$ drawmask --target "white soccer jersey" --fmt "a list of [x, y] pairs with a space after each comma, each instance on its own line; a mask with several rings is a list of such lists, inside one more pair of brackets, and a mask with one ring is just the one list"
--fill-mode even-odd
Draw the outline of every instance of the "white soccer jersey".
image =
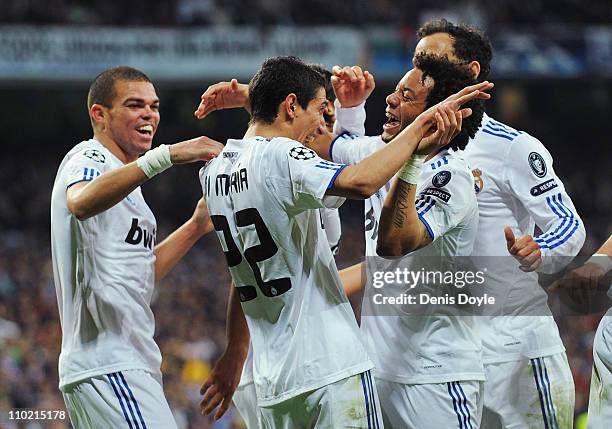
[[[375, 311], [365, 308], [369, 303], [365, 301], [361, 325], [375, 366], [375, 377], [402, 383], [441, 383], [460, 380], [484, 380], [480, 342], [473, 329], [473, 319], [468, 316], [450, 316], [438, 315], [398, 317], [384, 316], [367, 316]], [[417, 212], [433, 238], [433, 242], [411, 254], [410, 260], [414, 267], [430, 265], [432, 256], [470, 256], [478, 223], [478, 210], [470, 172], [460, 151], [450, 151], [444, 150], [425, 163], [417, 187]], [[337, 162], [356, 164], [384, 145], [380, 137], [359, 138], [345, 135], [338, 138], [331, 149], [332, 159]], [[378, 227], [382, 207], [390, 188], [391, 181], [365, 202], [366, 256], [375, 256]]]
[[335, 263], [320, 223], [318, 208], [339, 206], [344, 199], [324, 195], [344, 166], [321, 159], [313, 151], [294, 141], [284, 138], [267, 139], [256, 137], [243, 140], [229, 140], [222, 153], [201, 170], [200, 177], [211, 217], [225, 253], [233, 280], [237, 287], [251, 336], [254, 359], [254, 378], [260, 406], [270, 406], [300, 394], [368, 370], [372, 366], [361, 340], [354, 314], [343, 290]]
[[[321, 221], [321, 225], [325, 232], [330, 249], [333, 255], [336, 255], [339, 249], [339, 244], [341, 236], [341, 223], [338, 209], [334, 208], [328, 208], [324, 207], [319, 209]], [[252, 347], [250, 344], [246, 360], [245, 359], [243, 369], [239, 385], [245, 385], [253, 382], [253, 360]]]
[[123, 163], [100, 143], [93, 139], [77, 144], [64, 158], [59, 168], [53, 187], [51, 205], [51, 242], [54, 274], [62, 332], [62, 349], [59, 360], [60, 387], [94, 376], [131, 369], [145, 369], [160, 378], [161, 354], [153, 339], [154, 331], [154, 319], [150, 306], [154, 283], [156, 220], [146, 203], [139, 188], [113, 207], [84, 221], [77, 220], [67, 208], [66, 189], [75, 183], [92, 180], [108, 171], [121, 167]]
[[[480, 215], [478, 234], [474, 247], [475, 262], [487, 264], [487, 292], [496, 297], [497, 302], [507, 307], [504, 317], [479, 318], [486, 362], [501, 362], [519, 359], [523, 357], [535, 358], [565, 351], [556, 326], [547, 304], [547, 293], [538, 286], [536, 273], [525, 273], [519, 269], [519, 264], [510, 260], [503, 229], [507, 225], [514, 230], [516, 236], [533, 234], [536, 224], [544, 232], [535, 239], [541, 246], [543, 262], [539, 271], [550, 273], [558, 271], [576, 255], [584, 242], [585, 232], [583, 224], [563, 184], [553, 171], [553, 160], [547, 149], [535, 138], [524, 132], [515, 130], [485, 115], [480, 128], [475, 137], [467, 146], [465, 154], [474, 176]], [[520, 303], [520, 297], [529, 297], [529, 303]], [[495, 256], [503, 258], [477, 258]]]

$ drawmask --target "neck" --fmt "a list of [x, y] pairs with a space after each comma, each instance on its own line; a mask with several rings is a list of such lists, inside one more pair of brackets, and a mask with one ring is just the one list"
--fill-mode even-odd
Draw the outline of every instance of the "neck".
[[134, 161], [138, 158], [138, 155], [133, 155], [126, 152], [111, 138], [107, 135], [103, 133], [99, 132], [94, 132], [94, 139], [101, 143], [104, 146], [123, 163], [126, 164], [130, 163]]
[[271, 124], [268, 124], [260, 122], [255, 122], [250, 125], [245, 134], [245, 138], [257, 136], [263, 137], [269, 139], [277, 137], [284, 137], [295, 140], [296, 138], [295, 134], [290, 126], [277, 120]]

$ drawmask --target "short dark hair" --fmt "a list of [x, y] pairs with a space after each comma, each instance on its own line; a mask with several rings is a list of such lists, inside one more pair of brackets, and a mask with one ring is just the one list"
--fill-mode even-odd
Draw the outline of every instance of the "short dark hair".
[[310, 68], [311, 67], [320, 74], [322, 75], [325, 81], [325, 85], [326, 99], [332, 102], [336, 100], [336, 96], [331, 82], [332, 72], [327, 69], [323, 66], [319, 64], [310, 64]]
[[299, 58], [292, 56], [280, 56], [267, 59], [249, 83], [249, 94], [251, 109], [252, 121], [259, 121], [270, 124], [277, 118], [279, 104], [291, 93], [296, 94], [298, 104], [305, 109], [315, 96], [317, 89], [325, 86], [325, 81], [322, 75], [306, 64]]
[[[433, 54], [418, 54], [414, 59], [414, 66], [423, 72], [422, 77], [423, 82], [428, 77], [433, 78], [434, 84], [427, 95], [425, 110], [444, 100], [449, 96], [460, 91], [465, 87], [477, 83], [475, 78], [467, 66], [456, 63], [450, 60], [445, 56], [441, 56]], [[475, 99], [463, 105], [464, 108], [468, 107], [472, 109], [472, 115], [463, 119], [461, 132], [452, 140], [448, 147], [455, 149], [464, 149], [468, 143], [469, 139], [474, 137], [481, 123], [484, 111], [484, 102], [480, 99]]]
[[117, 66], [104, 71], [97, 76], [93, 81], [90, 86], [87, 99], [87, 105], [89, 110], [93, 104], [99, 104], [108, 108], [112, 107], [112, 103], [116, 95], [115, 86], [115, 82], [120, 81], [143, 81], [152, 83], [149, 77], [141, 71], [128, 66]]
[[455, 56], [460, 60], [466, 63], [477, 60], [480, 65], [480, 73], [477, 79], [480, 83], [488, 78], [490, 71], [490, 65], [492, 58], [492, 48], [490, 40], [485, 33], [473, 27], [464, 24], [456, 25], [444, 19], [440, 20], [432, 20], [427, 22], [417, 30], [417, 35], [419, 40], [427, 36], [438, 33], [445, 33], [451, 36], [453, 40], [453, 48]]

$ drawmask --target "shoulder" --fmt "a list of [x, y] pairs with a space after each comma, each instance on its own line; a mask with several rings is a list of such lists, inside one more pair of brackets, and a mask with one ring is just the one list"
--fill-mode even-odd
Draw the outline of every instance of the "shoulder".
[[483, 117], [481, 125], [473, 140], [476, 141], [487, 141], [506, 142], [504, 143], [512, 142], [516, 140], [525, 133], [510, 126], [502, 123], [488, 116]]

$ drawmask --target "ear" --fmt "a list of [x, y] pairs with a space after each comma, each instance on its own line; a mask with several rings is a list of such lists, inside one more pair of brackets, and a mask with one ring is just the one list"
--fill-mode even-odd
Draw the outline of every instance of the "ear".
[[333, 102], [330, 100], [328, 100], [324, 112], [326, 115], [331, 116], [335, 115], [335, 107], [334, 102]]
[[479, 77], [481, 68], [479, 62], [477, 61], [473, 61], [468, 64], [468, 66], [472, 73], [476, 80]]
[[106, 110], [103, 105], [97, 104], [93, 104], [90, 109], [89, 112], [90, 117], [93, 124], [100, 124], [104, 122], [106, 114]]
[[298, 105], [297, 96], [293, 93], [289, 93], [285, 99], [282, 104], [284, 111], [288, 118], [293, 119], [297, 118], [297, 113], [296, 115]]

